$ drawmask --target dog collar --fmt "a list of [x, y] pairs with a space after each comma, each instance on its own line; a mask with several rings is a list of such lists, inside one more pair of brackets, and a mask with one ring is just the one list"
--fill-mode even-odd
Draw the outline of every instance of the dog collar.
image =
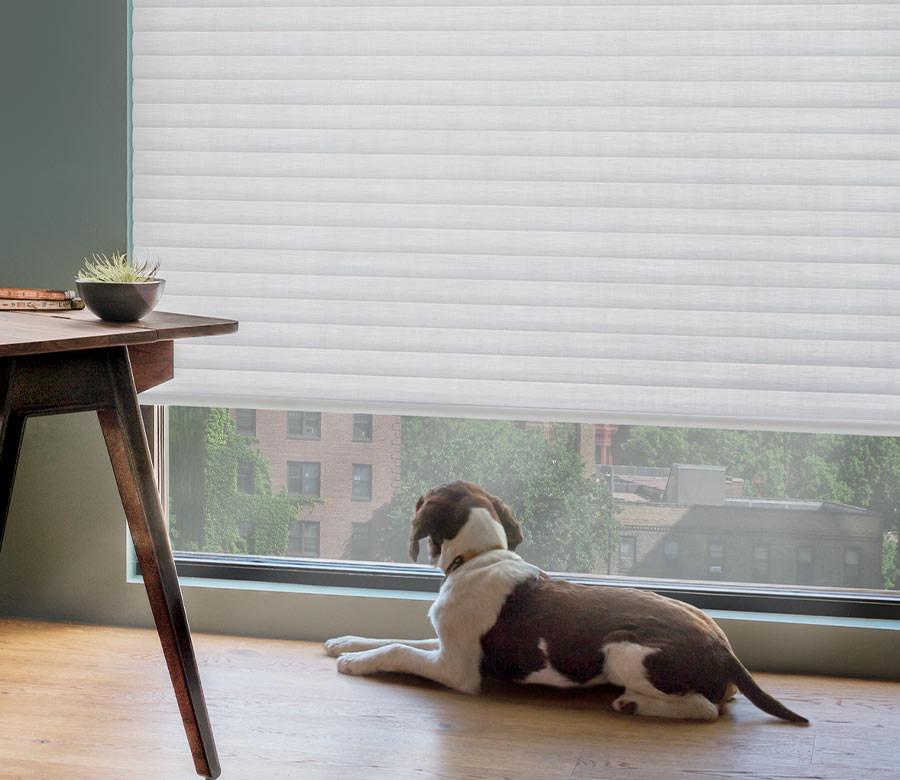
[[476, 553], [472, 553], [465, 555], [456, 556], [451, 562], [445, 571], [445, 577], [446, 577], [474, 558], [486, 552], [505, 549], [502, 545], [498, 545], [486, 550]]

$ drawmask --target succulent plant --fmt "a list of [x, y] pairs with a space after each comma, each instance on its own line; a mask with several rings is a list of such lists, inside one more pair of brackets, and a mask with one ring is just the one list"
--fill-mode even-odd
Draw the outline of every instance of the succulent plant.
[[111, 259], [104, 254], [93, 253], [91, 260], [84, 258], [84, 264], [76, 276], [77, 281], [86, 281], [120, 283], [149, 282], [154, 280], [160, 264], [158, 260], [152, 263], [149, 259], [141, 262], [134, 254], [130, 255], [126, 252], [114, 252]]

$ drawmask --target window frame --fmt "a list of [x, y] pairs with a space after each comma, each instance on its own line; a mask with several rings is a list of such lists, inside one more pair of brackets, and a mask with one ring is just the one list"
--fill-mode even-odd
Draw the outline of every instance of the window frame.
[[[863, 559], [862, 549], [854, 545], [846, 546], [842, 549], [842, 575], [845, 587], [856, 587], [848, 583], [848, 579], [858, 583], [862, 579]], [[851, 554], [855, 554], [856, 559], [855, 563], [848, 562], [848, 558]], [[855, 566], [855, 570], [851, 568]]]
[[[771, 575], [771, 567], [770, 544], [763, 542], [755, 542], [752, 546], [752, 560], [751, 565], [753, 582], [767, 583]], [[758, 552], [762, 552], [765, 554], [758, 557]]]
[[[296, 530], [299, 541], [299, 548], [298, 556], [310, 558], [318, 558], [321, 554], [321, 521], [302, 519], [297, 521], [291, 530], [291, 534]], [[315, 553], [305, 550], [306, 542], [306, 531], [312, 527], [316, 528]]]
[[[235, 417], [234, 415], [236, 433], [243, 436], [252, 437], [256, 437], [256, 409], [244, 407], [235, 408]], [[247, 413], [249, 413], [249, 425], [241, 424], [246, 422]]]
[[[707, 565], [708, 575], [714, 579], [719, 580], [724, 580], [726, 572], [726, 559], [727, 549], [725, 540], [716, 537], [708, 539], [707, 548]], [[713, 555], [713, 547], [719, 548], [721, 550], [720, 554]], [[719, 565], [715, 566], [713, 561], [717, 561]], [[715, 567], [718, 571], [713, 571]]]
[[[889, 591], [838, 591], [826, 588], [690, 581], [672, 581], [635, 577], [550, 573], [554, 577], [581, 584], [636, 588], [675, 598], [706, 610], [798, 616], [900, 620], [900, 600]], [[444, 579], [443, 573], [433, 567], [423, 565], [375, 563], [320, 559], [304, 561], [253, 556], [227, 556], [210, 553], [175, 552], [176, 567], [180, 577], [234, 581], [236, 585], [251, 582], [298, 585], [320, 588], [358, 589], [362, 598], [365, 591], [402, 591], [437, 594]]]
[[[620, 535], [617, 558], [617, 571], [621, 574], [632, 574], [636, 573], [637, 563], [637, 537], [634, 535]], [[629, 543], [631, 549], [629, 554], [623, 552], [623, 542]], [[631, 560], [627, 566], [623, 567], [623, 560]], [[630, 559], [625, 556], [630, 555]]]
[[[799, 545], [795, 551], [795, 577], [798, 583], [805, 586], [813, 584], [815, 579], [815, 549], [814, 545]], [[808, 550], [809, 554], [809, 561], [801, 561], [801, 551]], [[801, 579], [807, 581], [801, 583]]]
[[[237, 477], [237, 492], [244, 495], [251, 495], [255, 493], [255, 484], [253, 464], [246, 461], [238, 461], [236, 465]], [[249, 481], [249, 490], [242, 489], [242, 482], [246, 488], [245, 480]]]
[[663, 542], [663, 569], [668, 579], [679, 579], [682, 569], [682, 550], [681, 539], [677, 538], [666, 538]]
[[[354, 413], [352, 423], [352, 434], [351, 438], [353, 442], [366, 443], [373, 443], [374, 439], [374, 414]], [[357, 430], [358, 418], [362, 417], [368, 418], [366, 425], [368, 433], [363, 435], [357, 436]]]
[[[285, 435], [287, 439], [296, 440], [301, 440], [320, 441], [322, 437], [322, 427], [321, 412], [301, 411], [288, 411], [286, 418], [286, 428]], [[303, 431], [306, 426], [307, 415], [314, 415], [318, 416], [317, 434], [308, 434]], [[292, 415], [300, 415], [300, 433], [292, 433], [291, 428], [291, 423]]]
[[[351, 500], [359, 502], [371, 502], [373, 499], [373, 492], [374, 470], [372, 464], [360, 463], [353, 463], [351, 466]], [[369, 488], [367, 494], [361, 496], [357, 492], [357, 485], [365, 485]], [[357, 479], [357, 468], [362, 470], [369, 475], [367, 480]]]
[[[303, 461], [291, 460], [286, 460], [286, 467], [285, 490], [289, 496], [300, 497], [321, 497], [321, 485], [322, 475], [321, 462], [307, 460]], [[318, 471], [318, 475], [316, 481], [318, 489], [314, 492], [310, 492], [305, 490], [306, 477], [304, 471], [304, 466], [316, 465]], [[299, 491], [294, 492], [290, 488], [290, 482], [293, 478], [290, 473], [290, 469], [292, 465], [298, 466], [300, 472], [297, 478], [299, 479]]]
[[[715, 581], [666, 580], [634, 576], [563, 574], [551, 572], [551, 576], [582, 584], [635, 588], [674, 598], [704, 609], [746, 614], [775, 615], [805, 619], [853, 619], [900, 622], [900, 594], [894, 591], [846, 590], [810, 585], [785, 585]], [[344, 592], [349, 589], [358, 591], [360, 599], [367, 593], [399, 591], [411, 594], [437, 594], [443, 581], [443, 574], [436, 568], [425, 565], [309, 559], [283, 559], [249, 555], [232, 556], [210, 553], [173, 551], [179, 578], [232, 583], [235, 589], [254, 583], [267, 586], [283, 585]], [[161, 492], [166, 498], [168, 489], [168, 476], [165, 463], [168, 435], [166, 407], [141, 406], [142, 414]], [[163, 506], [167, 511], [168, 501], [163, 500]]]

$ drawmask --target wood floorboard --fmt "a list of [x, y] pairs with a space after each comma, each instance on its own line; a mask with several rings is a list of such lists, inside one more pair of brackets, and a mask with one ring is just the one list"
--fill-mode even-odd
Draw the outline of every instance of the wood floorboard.
[[[813, 722], [799, 728], [768, 717], [739, 696], [716, 723], [688, 723], [629, 717], [610, 710], [614, 690], [573, 691], [492, 685], [480, 696], [460, 695], [427, 681], [401, 675], [357, 679], [339, 675], [319, 644], [196, 634], [195, 643], [225, 780], [339, 780], [601, 780], [643, 780], [695, 778], [706, 780], [896, 780], [900, 724], [900, 683], [764, 674], [756, 676], [765, 688]], [[0, 780], [188, 780], [196, 776], [155, 631], [0, 619]]]

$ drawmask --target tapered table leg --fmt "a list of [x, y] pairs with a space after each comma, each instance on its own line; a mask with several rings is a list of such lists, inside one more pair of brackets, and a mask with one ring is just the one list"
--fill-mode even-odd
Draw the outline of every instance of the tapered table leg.
[[0, 362], [0, 548], [2, 545], [21, 442], [26, 418], [9, 403], [9, 381], [14, 361], [9, 359]]
[[198, 774], [211, 778], [219, 777], [220, 768], [166, 527], [154, 478], [150, 455], [144, 431], [127, 352], [123, 348], [107, 350], [109, 373], [115, 396], [115, 406], [97, 411], [148, 595]]

